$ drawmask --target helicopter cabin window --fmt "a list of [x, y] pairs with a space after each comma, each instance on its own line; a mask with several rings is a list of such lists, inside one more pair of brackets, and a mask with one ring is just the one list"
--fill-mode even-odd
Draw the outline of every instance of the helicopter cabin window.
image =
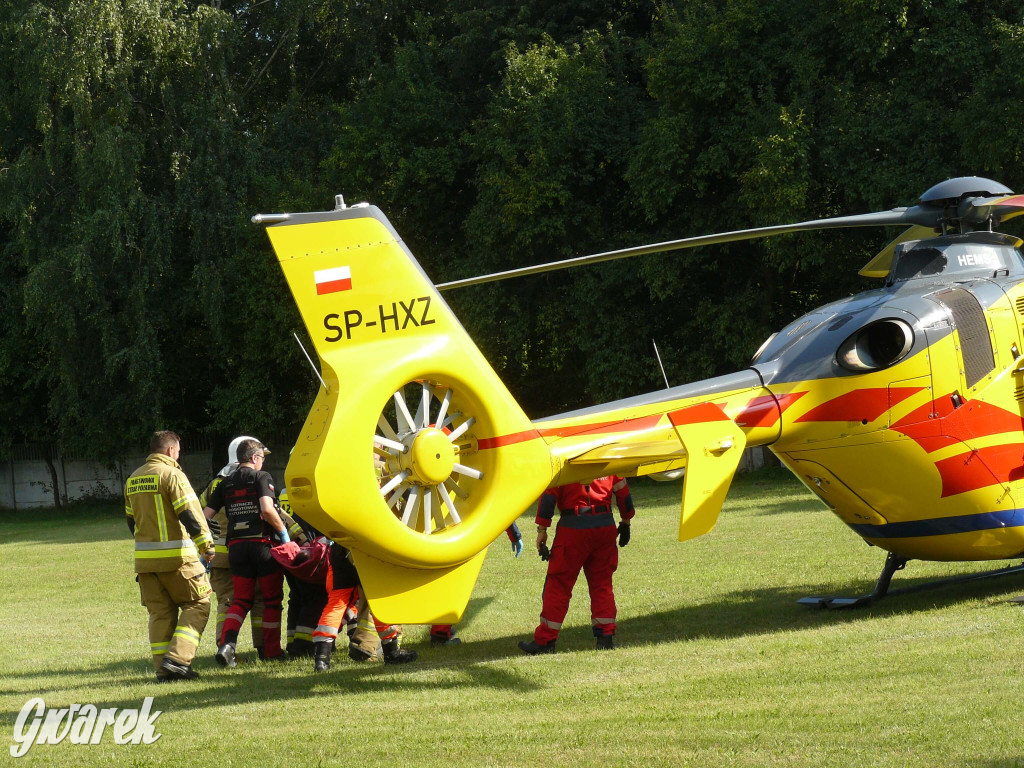
[[973, 242], [948, 242], [953, 238], [935, 238], [930, 240], [908, 243], [898, 248], [891, 278], [893, 282], [939, 275], [990, 276], [1000, 272], [1019, 274], [1024, 263], [1019, 251], [1013, 246]]

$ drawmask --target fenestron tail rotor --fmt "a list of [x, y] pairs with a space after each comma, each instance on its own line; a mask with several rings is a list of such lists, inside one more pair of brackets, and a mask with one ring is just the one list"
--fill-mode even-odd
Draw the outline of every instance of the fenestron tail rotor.
[[[477, 421], [474, 416], [452, 408], [454, 389], [436, 382], [422, 380], [410, 382], [394, 393], [378, 418], [374, 442], [374, 453], [382, 461], [381, 495], [403, 524], [414, 531], [427, 535], [437, 533], [462, 523], [459, 505], [472, 497], [475, 483], [485, 477], [475, 442], [468, 434]], [[415, 412], [410, 409], [410, 403], [414, 404]]]

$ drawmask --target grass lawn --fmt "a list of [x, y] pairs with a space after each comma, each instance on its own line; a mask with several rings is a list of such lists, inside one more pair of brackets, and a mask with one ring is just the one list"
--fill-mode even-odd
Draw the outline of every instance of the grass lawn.
[[[195, 666], [203, 678], [193, 683], [155, 685], [148, 656], [147, 617], [133, 579], [131, 543], [117, 503], [65, 512], [0, 513], [0, 628], [0, 764], [71, 766], [568, 766], [1024, 766], [1024, 730], [1020, 710], [1024, 610], [1007, 599], [1024, 591], [1024, 575], [908, 594], [852, 611], [815, 610], [795, 604], [802, 595], [870, 592], [885, 554], [864, 544], [788, 474], [765, 472], [738, 477], [715, 531], [693, 542], [677, 543], [679, 485], [634, 484], [638, 514], [616, 578], [620, 647], [610, 654], [593, 651], [587, 594], [581, 578], [555, 655], [526, 658], [515, 644], [530, 635], [537, 620], [545, 566], [533, 552], [532, 514], [520, 518], [528, 550], [515, 561], [504, 535], [493, 545], [460, 631], [463, 646], [431, 648], [424, 627], [408, 628], [406, 645], [420, 651], [420, 661], [398, 668], [350, 663], [342, 648], [330, 673], [314, 676], [309, 659], [268, 666], [257, 661], [242, 631], [239, 668], [223, 671], [213, 663], [212, 621]], [[100, 707], [139, 707], [146, 696], [155, 696], [157, 743], [117, 746], [108, 732], [98, 745], [37, 745], [16, 762], [9, 755], [16, 714], [36, 695], [50, 707], [90, 703]], [[912, 563], [895, 577], [893, 588], [1006, 564]]]

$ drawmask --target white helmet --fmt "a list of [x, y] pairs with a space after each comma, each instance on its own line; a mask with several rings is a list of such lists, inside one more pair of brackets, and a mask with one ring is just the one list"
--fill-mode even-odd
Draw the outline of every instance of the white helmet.
[[223, 477], [227, 477], [231, 474], [238, 468], [237, 451], [242, 442], [248, 440], [254, 440], [259, 442], [256, 438], [244, 435], [233, 439], [229, 445], [228, 452], [228, 464], [223, 467], [218, 474]]

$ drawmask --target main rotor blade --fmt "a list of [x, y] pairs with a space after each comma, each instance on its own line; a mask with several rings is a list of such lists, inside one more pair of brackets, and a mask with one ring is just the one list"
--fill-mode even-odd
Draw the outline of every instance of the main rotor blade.
[[857, 273], [864, 277], [885, 278], [890, 272], [896, 246], [902, 243], [912, 240], [924, 239], [937, 236], [934, 228], [915, 225], [910, 227], [889, 243], [867, 264]]
[[700, 236], [629, 248], [526, 267], [443, 283], [436, 285], [437, 290], [443, 291], [507, 279], [625, 258], [635, 256], [730, 242], [762, 238], [795, 232], [835, 228], [909, 224], [930, 225], [931, 221], [941, 217], [941, 212], [921, 206], [909, 208], [899, 208], [888, 211], [810, 221], [792, 224], [750, 229]]
[[997, 197], [979, 198], [968, 198], [960, 204], [958, 212], [961, 218], [975, 223], [979, 223], [992, 216], [996, 225], [1005, 220], [1020, 215], [1024, 212], [1024, 195], [1011, 194]]

